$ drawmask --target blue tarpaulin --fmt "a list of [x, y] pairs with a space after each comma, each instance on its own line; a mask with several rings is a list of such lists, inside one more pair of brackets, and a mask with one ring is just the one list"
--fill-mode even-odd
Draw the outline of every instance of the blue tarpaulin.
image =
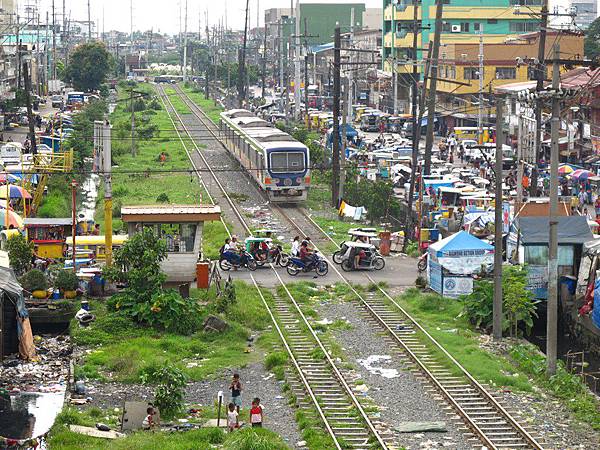
[[591, 314], [593, 323], [600, 329], [600, 279], [596, 279], [594, 287], [594, 308]]

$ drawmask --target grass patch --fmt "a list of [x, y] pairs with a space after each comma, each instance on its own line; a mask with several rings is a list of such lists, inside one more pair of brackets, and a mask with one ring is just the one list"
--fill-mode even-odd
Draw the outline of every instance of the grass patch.
[[[96, 347], [91, 353], [84, 355], [82, 364], [76, 367], [76, 376], [98, 379], [110, 378], [115, 381], [138, 382], [142, 374], [156, 367], [167, 364], [181, 367], [191, 380], [201, 380], [216, 373], [226, 367], [241, 367], [256, 359], [256, 353], [246, 353], [247, 340], [253, 332], [264, 330], [271, 321], [260, 299], [253, 288], [241, 282], [236, 282], [237, 303], [230, 307], [225, 317], [230, 326], [225, 332], [217, 334], [200, 331], [190, 336], [185, 336], [161, 332], [151, 328], [138, 325], [114, 313], [108, 312], [101, 302], [92, 302], [92, 309], [97, 319], [90, 327], [80, 328], [75, 322], [71, 326], [74, 343]], [[202, 316], [212, 313], [214, 301], [214, 289], [207, 292], [194, 291], [207, 306], [203, 311]]]
[[182, 86], [183, 91], [189, 96], [189, 98], [203, 110], [213, 123], [218, 124], [220, 120], [220, 113], [224, 111], [224, 110], [221, 106], [217, 104], [212, 100], [206, 99], [203, 93], [197, 91], [190, 87]]
[[[527, 376], [523, 375], [507, 358], [491, 354], [480, 348], [478, 339], [479, 333], [475, 331], [464, 317], [458, 317], [463, 305], [458, 301], [431, 294], [424, 294], [415, 289], [410, 289], [396, 300], [452, 355], [479, 381], [496, 386], [506, 386], [518, 391], [531, 391], [532, 387]], [[438, 356], [440, 361], [444, 362], [445, 358], [441, 353], [428, 343], [428, 339], [423, 336], [422, 340]], [[450, 364], [451, 371], [457, 370]]]
[[164, 87], [165, 94], [167, 95], [170, 101], [178, 114], [192, 114], [192, 112], [182, 99], [174, 88], [170, 87]]

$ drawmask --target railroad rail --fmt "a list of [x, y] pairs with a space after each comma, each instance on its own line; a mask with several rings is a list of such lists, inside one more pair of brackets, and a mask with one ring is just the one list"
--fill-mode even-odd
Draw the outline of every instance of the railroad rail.
[[[385, 331], [387, 336], [413, 363], [460, 417], [468, 428], [479, 441], [489, 449], [528, 449], [543, 450], [542, 444], [512, 416], [484, 386], [480, 383], [391, 296], [382, 287], [378, 286], [379, 295], [372, 293], [361, 295], [331, 261], [330, 265], [337, 274], [342, 282], [347, 285], [376, 323]], [[299, 226], [297, 218], [290, 218], [287, 212], [279, 205], [269, 205], [286, 219], [299, 234], [306, 235], [306, 230]], [[338, 245], [302, 208], [296, 209], [315, 230], [326, 239]], [[201, 108], [187, 98], [183, 98], [196, 116], [204, 123], [209, 120]], [[443, 361], [435, 356], [432, 348], [443, 355]], [[218, 135], [211, 131], [214, 138], [220, 142]], [[284, 285], [277, 272], [273, 269], [281, 284]], [[370, 281], [374, 283], [371, 277], [367, 276]], [[180, 89], [182, 96], [187, 97]], [[207, 129], [215, 126], [210, 124]]]
[[[372, 449], [375, 442], [383, 450], [390, 448], [384, 438], [358, 400], [342, 373], [328, 353], [327, 349], [314, 330], [298, 304], [273, 266], [269, 265], [285, 292], [290, 302], [276, 296], [276, 315], [268, 303], [252, 275], [252, 280], [263, 303], [270, 316], [285, 349], [301, 381], [304, 390], [310, 398], [334, 444], [336, 449], [351, 448], [362, 450]], [[192, 135], [161, 86], [161, 100], [192, 164], [202, 184], [206, 188], [193, 157], [180, 132], [180, 128], [185, 132], [194, 146], [195, 150], [214, 179], [222, 194], [228, 201], [242, 227], [251, 235], [251, 229], [229, 196], [195, 142]], [[325, 359], [314, 358], [311, 353], [316, 344], [321, 350]], [[232, 235], [226, 222], [221, 219], [229, 235]], [[213, 197], [209, 194], [210, 202], [214, 204]], [[173, 116], [177, 118], [179, 124], [174, 123]], [[303, 328], [308, 329], [308, 337], [304, 331]], [[277, 316], [284, 326], [280, 326]], [[217, 139], [216, 134], [211, 133]]]

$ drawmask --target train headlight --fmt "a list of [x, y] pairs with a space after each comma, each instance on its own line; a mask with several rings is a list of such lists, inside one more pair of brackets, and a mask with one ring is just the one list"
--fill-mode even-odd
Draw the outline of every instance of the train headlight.
[[293, 183], [291, 178], [286, 178], [284, 181], [284, 185], [287, 186], [291, 186], [292, 184]]
[[303, 178], [300, 177], [296, 178], [296, 182], [297, 184], [301, 184], [302, 183], [302, 179]]

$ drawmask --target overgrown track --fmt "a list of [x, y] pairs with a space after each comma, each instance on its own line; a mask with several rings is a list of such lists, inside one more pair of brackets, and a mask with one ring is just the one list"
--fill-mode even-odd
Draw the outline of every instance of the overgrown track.
[[[269, 265], [283, 288], [289, 301], [277, 296], [275, 304], [276, 313], [268, 304], [253, 276], [252, 280], [268, 312], [300, 380], [305, 396], [311, 399], [309, 403], [317, 410], [326, 430], [332, 438], [336, 449], [351, 448], [368, 450], [377, 447], [383, 449], [389, 449], [380, 428], [376, 427], [357, 399], [348, 383], [298, 305], [296, 301], [279, 276], [274, 267]], [[225, 199], [242, 229], [251, 235], [251, 229], [213, 170], [209, 162], [195, 142], [194, 137], [163, 88], [158, 87], [160, 97], [200, 181], [209, 194], [210, 201], [214, 204], [213, 197], [219, 195]], [[213, 177], [214, 183], [205, 183], [200, 172], [197, 158], [201, 159], [202, 167]], [[317, 356], [311, 352], [318, 347], [322, 352]], [[191, 110], [201, 121], [208, 120], [197, 113]], [[179, 90], [182, 99], [187, 103], [189, 99]], [[214, 139], [220, 143], [217, 134], [210, 132]], [[232, 234], [226, 223], [222, 220], [230, 236]], [[188, 139], [193, 147], [193, 152], [186, 143]], [[187, 138], [181, 137], [184, 132]], [[209, 130], [211, 125], [205, 124]]]

